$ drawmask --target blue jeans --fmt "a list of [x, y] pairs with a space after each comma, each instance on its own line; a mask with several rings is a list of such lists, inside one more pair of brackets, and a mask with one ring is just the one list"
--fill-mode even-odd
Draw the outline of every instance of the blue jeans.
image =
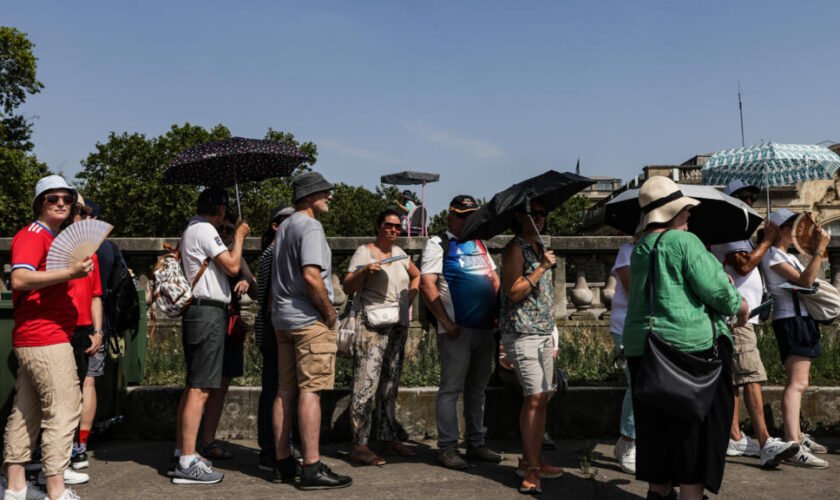
[[260, 348], [263, 357], [262, 378], [262, 389], [259, 397], [258, 408], [258, 443], [261, 455], [275, 456], [275, 441], [273, 429], [273, 406], [278, 387], [278, 354], [275, 334], [273, 330], [264, 331]]
[[[620, 434], [629, 438], [636, 439], [632, 399], [632, 394], [629, 369], [626, 362], [622, 361], [623, 367], [628, 385], [624, 396], [620, 420]], [[624, 336], [620, 333], [611, 332], [617, 352], [620, 349]]]

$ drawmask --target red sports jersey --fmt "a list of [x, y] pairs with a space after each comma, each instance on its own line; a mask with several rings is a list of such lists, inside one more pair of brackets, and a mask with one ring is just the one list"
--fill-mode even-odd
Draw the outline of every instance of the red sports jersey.
[[[14, 347], [22, 347], [45, 346], [68, 342], [72, 336], [77, 318], [77, 312], [69, 293], [67, 281], [39, 289], [26, 291], [13, 289], [14, 318], [15, 322], [12, 339]], [[51, 231], [45, 226], [37, 222], [33, 222], [15, 235], [11, 245], [11, 253], [12, 273], [17, 269], [25, 269], [35, 271], [45, 271], [47, 254], [54, 237]]]
[[99, 268], [98, 258], [95, 253], [92, 257], [94, 265], [93, 270], [85, 277], [69, 281], [69, 292], [72, 298], [78, 313], [78, 317], [76, 322], [76, 326], [87, 326], [92, 324], [91, 308], [93, 297], [101, 297], [102, 293]]

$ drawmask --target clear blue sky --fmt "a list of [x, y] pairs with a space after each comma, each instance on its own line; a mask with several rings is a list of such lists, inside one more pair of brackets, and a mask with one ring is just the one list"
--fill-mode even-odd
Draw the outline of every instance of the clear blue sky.
[[0, 23], [25, 31], [34, 43], [44, 90], [28, 100], [22, 110], [35, 119], [36, 154], [52, 168], [72, 177], [80, 169], [79, 162], [114, 130], [160, 135], [173, 124], [227, 125], [235, 136], [262, 137], [269, 126], [317, 143], [320, 154], [316, 167], [331, 180], [374, 188], [382, 174], [406, 169], [440, 172], [441, 182], [427, 186], [427, 206], [437, 212], [457, 193], [486, 196], [547, 169], [572, 172], [579, 156], [583, 175], [610, 175], [628, 180], [648, 164], [680, 163], [696, 154], [740, 146], [736, 82], [742, 86], [747, 145], [764, 140], [797, 143], [840, 141], [840, 65], [836, 64], [840, 37], [840, 2], [623, 2], [358, 1], [254, 2], [242, 1], [42, 2], [6, 2], [0, 9]]

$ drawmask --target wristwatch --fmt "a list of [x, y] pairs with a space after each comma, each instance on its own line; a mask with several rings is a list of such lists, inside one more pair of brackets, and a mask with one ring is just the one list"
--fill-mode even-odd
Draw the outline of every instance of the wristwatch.
[[93, 334], [95, 335], [97, 334], [104, 335], [104, 331], [100, 329], [98, 330], [94, 330]]

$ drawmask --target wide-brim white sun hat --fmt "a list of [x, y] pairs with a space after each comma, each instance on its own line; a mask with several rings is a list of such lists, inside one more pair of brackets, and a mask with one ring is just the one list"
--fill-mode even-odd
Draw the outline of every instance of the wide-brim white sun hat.
[[700, 205], [700, 200], [683, 195], [676, 183], [666, 176], [655, 176], [648, 179], [642, 186], [639, 192], [639, 203], [642, 213], [642, 226], [646, 228], [651, 224], [668, 222], [678, 215], [683, 209]]

